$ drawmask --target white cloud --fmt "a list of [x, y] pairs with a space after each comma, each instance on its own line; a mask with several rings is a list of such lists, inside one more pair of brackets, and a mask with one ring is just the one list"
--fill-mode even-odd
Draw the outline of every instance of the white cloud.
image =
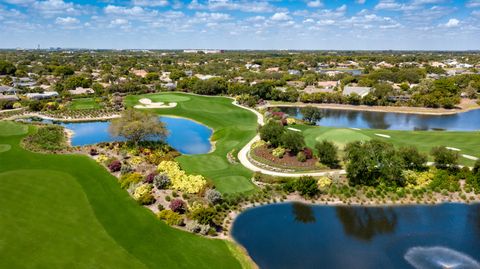
[[55, 21], [56, 24], [65, 26], [69, 26], [78, 24], [80, 22], [77, 18], [69, 17], [57, 17]]
[[120, 18], [119, 18], [112, 20], [110, 23], [111, 26], [121, 26], [126, 25], [130, 22], [128, 20]]
[[271, 20], [276, 21], [286, 21], [291, 19], [291, 17], [287, 14], [289, 13], [283, 12], [278, 12], [273, 15], [272, 14]]
[[69, 3], [65, 2], [62, 0], [47, 0], [45, 1], [38, 1], [33, 3], [33, 8], [37, 10], [37, 11], [45, 16], [50, 17], [56, 15], [72, 14], [76, 14], [80, 11], [76, 9], [73, 3]]
[[345, 12], [347, 9], [347, 5], [343, 4], [343, 5], [337, 8], [336, 11], [339, 12]]
[[356, 3], [361, 4], [365, 4], [366, 0], [356, 0]]
[[168, 0], [133, 0], [132, 3], [133, 5], [138, 6], [142, 6], [157, 7], [161, 7], [166, 6], [169, 4]]
[[471, 8], [475, 8], [480, 7], [480, 0], [471, 0], [467, 2], [466, 5], [467, 7]]
[[322, 7], [323, 5], [323, 3], [319, 0], [314, 0], [316, 1], [311, 1], [307, 2], [307, 6], [310, 7], [315, 8]]
[[30, 4], [34, 2], [36, 0], [3, 0], [3, 2], [5, 2], [9, 4], [17, 5], [21, 5]]
[[448, 22], [444, 24], [444, 26], [450, 28], [459, 26], [460, 22], [458, 19], [456, 19], [452, 18], [451, 20], [450, 18]]
[[374, 9], [377, 10], [400, 10], [402, 7], [402, 5], [398, 3], [393, 0], [381, 0], [375, 7]]
[[473, 10], [471, 14], [474, 16], [480, 17], [480, 10], [475, 10], [474, 12]]
[[239, 0], [241, 1], [227, 0], [210, 0], [204, 4], [198, 2], [198, 0], [192, 0], [188, 6], [189, 9], [200, 10], [209, 10], [213, 11], [220, 10], [236, 10], [244, 12], [257, 13], [273, 12], [279, 10], [267, 1], [265, 0], [257, 1]]

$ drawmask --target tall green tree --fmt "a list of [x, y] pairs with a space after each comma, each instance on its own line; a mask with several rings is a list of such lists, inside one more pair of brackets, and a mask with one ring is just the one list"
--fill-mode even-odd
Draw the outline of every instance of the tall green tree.
[[156, 138], [164, 139], [168, 133], [164, 123], [159, 120], [157, 115], [132, 109], [127, 109], [122, 113], [120, 118], [112, 120], [109, 131], [114, 136], [120, 136], [125, 138], [129, 141], [137, 145], [141, 141]]

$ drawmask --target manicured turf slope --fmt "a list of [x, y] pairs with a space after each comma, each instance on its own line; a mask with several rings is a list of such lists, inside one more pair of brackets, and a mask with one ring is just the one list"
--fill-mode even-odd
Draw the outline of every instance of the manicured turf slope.
[[0, 143], [11, 146], [9, 151], [0, 152], [0, 268], [241, 268], [240, 263], [235, 257], [239, 253], [232, 253], [232, 246], [224, 241], [204, 238], [172, 228], [160, 221], [148, 210], [135, 203], [124, 190], [119, 187], [117, 180], [104, 169], [86, 156], [41, 154], [32, 153], [21, 148], [19, 143], [26, 130], [24, 126], [0, 121]]
[[234, 193], [251, 191], [255, 188], [251, 181], [252, 172], [244, 167], [240, 164], [232, 164], [227, 161], [227, 153], [233, 149], [237, 152], [255, 136], [257, 124], [256, 115], [249, 111], [232, 105], [232, 99], [221, 97], [212, 97], [178, 93], [161, 93], [159, 94], [153, 94], [127, 97], [127, 104], [131, 106], [138, 104], [138, 100], [142, 98], [148, 98], [155, 102], [177, 102], [177, 107], [169, 109], [151, 109], [159, 114], [184, 117], [192, 119], [206, 125], [215, 131], [212, 138], [215, 142], [215, 149], [212, 153], [197, 155], [186, 155], [182, 156], [177, 159], [183, 169], [190, 173], [194, 173], [204, 175], [213, 181], [218, 190], [224, 193]]
[[[313, 147], [317, 141], [325, 139], [336, 142], [340, 146], [352, 141], [359, 140], [379, 139], [380, 140], [390, 142], [397, 146], [402, 146], [411, 145], [416, 146], [421, 152], [429, 153], [432, 147], [439, 146], [451, 147], [461, 149], [460, 154], [465, 154], [480, 157], [480, 132], [452, 132], [430, 131], [408, 131], [386, 130], [364, 129], [359, 130], [336, 128], [317, 126], [299, 126], [294, 127], [302, 130], [305, 136], [307, 145]], [[459, 160], [461, 164], [472, 166], [475, 162], [460, 156]], [[390, 138], [381, 137], [375, 134], [388, 135]]]
[[94, 98], [80, 98], [78, 99], [73, 99], [69, 105], [70, 109], [74, 110], [93, 109], [97, 109], [101, 107], [100, 104], [96, 103]]

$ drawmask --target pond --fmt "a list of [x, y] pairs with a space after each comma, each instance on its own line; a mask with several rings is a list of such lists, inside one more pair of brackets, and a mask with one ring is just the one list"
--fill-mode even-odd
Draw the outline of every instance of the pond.
[[480, 269], [480, 205], [450, 204], [431, 206], [366, 207], [356, 206], [315, 206], [298, 203], [283, 203], [249, 209], [238, 216], [233, 225], [232, 234], [236, 241], [243, 245], [260, 268], [335, 268], [339, 269], [380, 268], [463, 268]]
[[[352, 110], [329, 109], [318, 109], [323, 113], [323, 118], [316, 125], [335, 127], [365, 128], [378, 129], [405, 130], [437, 130], [460, 131], [467, 131], [480, 130], [480, 110], [473, 110], [461, 113], [449, 115], [431, 115], [413, 114], [386, 112], [358, 111]], [[281, 111], [286, 113], [296, 118], [302, 119], [301, 108], [295, 107], [279, 107]]]
[[[188, 119], [183, 118], [169, 117], [162, 116], [159, 119], [164, 122], [169, 132], [166, 141], [168, 144], [183, 154], [200, 154], [207, 153], [211, 150], [212, 146], [210, 142], [210, 138], [212, 134], [212, 130], [203, 125]], [[72, 130], [74, 134], [71, 141], [73, 146], [80, 146], [99, 143], [102, 142], [121, 141], [122, 139], [118, 137], [112, 137], [109, 132], [110, 121], [96, 121], [93, 122], [57, 123], [68, 129]]]

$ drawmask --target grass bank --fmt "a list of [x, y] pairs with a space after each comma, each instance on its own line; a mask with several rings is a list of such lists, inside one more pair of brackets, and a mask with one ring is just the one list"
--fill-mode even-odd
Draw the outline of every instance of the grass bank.
[[30, 131], [24, 125], [0, 121], [0, 142], [4, 149], [0, 154], [0, 203], [3, 207], [0, 211], [0, 268], [192, 268], [240, 268], [245, 261], [237, 259], [238, 252], [232, 252], [229, 242], [205, 238], [172, 228], [157, 219], [151, 211], [138, 205], [127, 193], [119, 187], [117, 180], [102, 167], [86, 156], [74, 155], [60, 155], [32, 153], [19, 146], [21, 139]]
[[234, 164], [230, 163], [227, 158], [227, 154], [233, 149], [239, 150], [255, 136], [257, 125], [257, 118], [255, 114], [249, 111], [233, 105], [231, 98], [202, 96], [180, 93], [160, 93], [154, 94], [127, 96], [126, 101], [128, 106], [133, 106], [140, 103], [137, 101], [143, 98], [148, 98], [155, 102], [176, 102], [177, 106], [173, 108], [150, 109], [161, 115], [170, 115], [183, 117], [192, 119], [206, 125], [214, 130], [212, 138], [215, 144], [215, 150], [207, 154], [193, 155], [183, 155], [177, 159], [183, 169], [190, 173], [200, 174], [209, 178], [213, 181], [218, 190], [224, 193], [235, 193], [252, 191], [255, 187], [251, 180], [252, 172], [244, 167], [240, 163]]

